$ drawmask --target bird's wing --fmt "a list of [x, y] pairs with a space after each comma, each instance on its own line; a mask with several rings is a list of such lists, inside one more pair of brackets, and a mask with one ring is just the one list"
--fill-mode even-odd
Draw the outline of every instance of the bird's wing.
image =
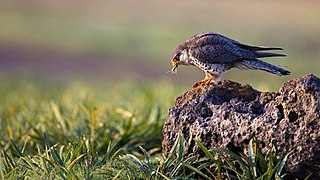
[[189, 50], [190, 55], [197, 60], [204, 63], [230, 63], [235, 61], [241, 59], [241, 55], [238, 54], [237, 51], [233, 50], [229, 46], [223, 45], [203, 45], [205, 46], [201, 46], [193, 48]]
[[236, 45], [234, 44], [241, 44], [241, 43], [237, 41], [222, 35], [217, 33], [211, 32], [206, 32], [199, 34], [195, 35], [188, 40], [187, 40], [186, 44], [190, 46], [191, 47], [201, 46], [211, 44], [221, 44], [221, 45], [229, 43]]
[[258, 57], [251, 51], [241, 48], [236, 44], [240, 42], [236, 41], [216, 33], [202, 33], [204, 34], [196, 35], [186, 42], [190, 54], [196, 59], [202, 62], [207, 63], [230, 63], [244, 59], [254, 59]]

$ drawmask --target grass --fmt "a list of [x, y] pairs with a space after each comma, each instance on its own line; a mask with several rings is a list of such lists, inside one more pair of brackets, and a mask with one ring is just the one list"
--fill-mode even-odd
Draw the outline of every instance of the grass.
[[[270, 177], [282, 177], [282, 169], [287, 156], [283, 157], [279, 152], [274, 150], [276, 146], [272, 147], [269, 153], [263, 154], [256, 149], [257, 145], [253, 142], [249, 147], [249, 155], [236, 155], [225, 149], [217, 149], [207, 150], [200, 142], [196, 142], [207, 156], [200, 158], [188, 155], [187, 150], [191, 142], [185, 144], [181, 136], [177, 139], [173, 149], [168, 156], [161, 155], [162, 128], [167, 110], [173, 103], [174, 97], [181, 93], [170, 84], [165, 82], [160, 82], [156, 84], [132, 83], [108, 83], [104, 85], [97, 85], [85, 83], [63, 84], [54, 86], [43, 83], [20, 81], [13, 83], [4, 81], [1, 91], [0, 126], [2, 130], [0, 134], [0, 179], [33, 179], [37, 178], [46, 179], [172, 179], [199, 178], [214, 179], [228, 177], [235, 179], [257, 179], [261, 176]], [[241, 168], [236, 168], [239, 163]]]
[[[248, 155], [238, 155], [224, 148], [214, 148], [210, 150], [203, 146], [199, 141], [190, 139], [191, 141], [185, 143], [182, 134], [179, 134], [173, 147], [168, 156], [164, 157], [163, 158], [161, 163], [155, 166], [151, 163], [149, 154], [144, 149], [140, 147], [144, 154], [145, 160], [139, 160], [134, 156], [129, 154], [120, 158], [125, 160], [125, 165], [131, 170], [139, 171], [139, 170], [149, 178], [161, 176], [161, 178], [168, 179], [173, 177], [175, 179], [250, 179], [257, 179], [261, 180], [266, 179], [283, 179], [285, 175], [282, 172], [286, 161], [290, 153], [284, 156], [282, 154], [277, 148], [276, 142], [273, 143], [268, 152], [264, 154], [257, 148], [259, 145], [255, 138], [250, 140], [247, 151], [249, 152]], [[189, 147], [193, 140], [201, 148], [205, 155], [202, 158], [188, 154], [187, 153]]]
[[[13, 139], [18, 145], [23, 145], [28, 149], [35, 149], [35, 145], [39, 143], [44, 146], [43, 132], [46, 132], [51, 143], [66, 143], [81, 139], [85, 135], [90, 135], [93, 139], [98, 138], [97, 140], [107, 144], [111, 141], [117, 142], [117, 144], [122, 145], [123, 139], [136, 143], [134, 140], [130, 140], [131, 136], [139, 137], [145, 140], [148, 146], [152, 147], [155, 145], [147, 143], [149, 139], [153, 137], [160, 142], [161, 132], [161, 127], [165, 114], [166, 110], [173, 101], [173, 88], [165, 83], [154, 85], [122, 83], [105, 85], [104, 87], [95, 85], [84, 85], [80, 83], [76, 83], [71, 85], [62, 85], [55, 87], [47, 87], [45, 85], [23, 83], [4, 85], [0, 93], [5, 95], [0, 97], [2, 103], [1, 110], [1, 128], [6, 130], [1, 132], [2, 141], [1, 146], [6, 150], [10, 143], [9, 138]], [[103, 147], [103, 143], [96, 148], [99, 149]], [[147, 128], [141, 125], [151, 126], [152, 128]], [[156, 91], [161, 87], [161, 91]], [[128, 146], [129, 149], [134, 147]]]
[[89, 156], [93, 158], [94, 168], [101, 166], [101, 172], [104, 168], [111, 167], [108, 171], [112, 171], [112, 167], [119, 163], [109, 163], [110, 159], [118, 158], [119, 153], [136, 153], [141, 145], [150, 152], [159, 154], [162, 137], [161, 131], [167, 108], [173, 103], [173, 97], [175, 93], [171, 85], [166, 83], [152, 84], [112, 83], [101, 86], [78, 83], [67, 85], [48, 86], [47, 84], [20, 82], [15, 83], [10, 82], [2, 84], [1, 93], [0, 126], [2, 130], [0, 134], [1, 138], [0, 145], [2, 160], [2, 176], [7, 177], [34, 177], [38, 176], [47, 177], [61, 176], [59, 175], [74, 166], [80, 174], [75, 173], [83, 178], [87, 172], [91, 169], [81, 169], [82, 165]]

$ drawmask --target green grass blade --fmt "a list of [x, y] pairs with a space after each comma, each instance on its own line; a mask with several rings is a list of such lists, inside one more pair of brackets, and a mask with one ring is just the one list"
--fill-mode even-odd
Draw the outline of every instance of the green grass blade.
[[58, 107], [57, 104], [56, 104], [52, 101], [51, 100], [50, 104], [53, 112], [56, 118], [60, 124], [63, 132], [66, 133], [68, 132], [67, 129], [66, 121], [65, 120], [62, 116]]
[[131, 163], [135, 164], [137, 168], [143, 171], [146, 175], [150, 176], [151, 174], [151, 173], [148, 169], [144, 167], [143, 163], [135, 156], [131, 154], [126, 154], [125, 156], [124, 154], [124, 159], [126, 159], [130, 161]]
[[10, 139], [13, 146], [16, 152], [19, 156], [20, 157], [24, 157], [23, 153], [21, 151], [18, 147], [13, 141], [14, 140]]
[[290, 152], [286, 154], [284, 158], [283, 157], [282, 161], [278, 162], [280, 163], [278, 166], [276, 171], [278, 175], [280, 175], [283, 169], [288, 158], [291, 154], [293, 154], [294, 151], [290, 151]]
[[184, 155], [184, 146], [183, 142], [184, 142], [183, 136], [181, 132], [179, 132], [178, 137], [178, 143], [179, 141], [178, 145], [178, 149], [177, 160], [180, 161], [181, 161]]
[[4, 178], [3, 170], [3, 166], [2, 153], [0, 153], [0, 179], [3, 180]]
[[123, 168], [111, 179], [113, 180], [117, 180], [124, 171], [124, 168]]
[[258, 173], [257, 172], [256, 162], [257, 150], [257, 142], [255, 138], [253, 138], [249, 141], [248, 148], [248, 161], [249, 167], [251, 170], [254, 177], [255, 178], [257, 178]]
[[171, 179], [160, 172], [158, 172], [162, 178], [164, 178], [165, 180], [169, 180]]
[[146, 150], [140, 146], [139, 147], [143, 152], [147, 162], [148, 167], [152, 167], [151, 160], [150, 156]]
[[215, 159], [213, 155], [202, 143], [197, 140], [194, 140], [195, 142], [205, 154], [206, 156], [207, 157], [213, 160]]
[[59, 165], [64, 167], [64, 163], [61, 158], [57, 151], [54, 147], [51, 148], [51, 146], [46, 134], [47, 133], [44, 133], [44, 137], [46, 145], [47, 145], [48, 149], [51, 149], [53, 150], [52, 156], [55, 161], [58, 162]]
[[312, 171], [308, 176], [304, 178], [304, 180], [308, 180], [309, 178], [313, 173]]
[[195, 172], [201, 176], [205, 179], [211, 180], [212, 179], [205, 174], [200, 171], [196, 168], [186, 163], [182, 162], [180, 162], [182, 165], [190, 169]]
[[248, 169], [246, 168], [248, 165], [247, 163], [243, 161], [242, 157], [227, 149], [221, 148], [213, 148], [214, 151], [223, 152], [227, 154], [236, 160], [239, 164], [242, 169], [243, 167], [243, 170]]
[[18, 167], [14, 167], [16, 168], [11, 169], [8, 173], [4, 175], [4, 179], [8, 179], [10, 175], [11, 175], [18, 170]]
[[177, 151], [177, 147], [179, 143], [180, 140], [179, 137], [178, 135], [167, 157], [163, 159], [165, 159], [165, 160], [162, 166], [163, 166], [164, 169], [170, 169], [172, 165], [173, 165], [175, 161], [174, 162], [176, 151]]
[[14, 159], [10, 157], [6, 152], [6, 151], [3, 150], [2, 152], [3, 152], [4, 157], [6, 164], [6, 169], [8, 170], [12, 169], [16, 167], [16, 164], [14, 160], [12, 160]]
[[118, 156], [119, 158], [119, 155], [123, 152], [123, 148], [121, 148], [119, 149], [113, 153], [113, 154], [110, 159], [112, 161], [116, 159]]
[[77, 158], [73, 160], [67, 168], [68, 171], [70, 171], [75, 164], [83, 157], [86, 155], [84, 154], [81, 155], [77, 157]]
[[257, 153], [257, 163], [259, 163], [260, 167], [260, 174], [262, 174], [266, 172], [268, 167], [267, 162], [265, 158], [261, 152], [260, 149]]

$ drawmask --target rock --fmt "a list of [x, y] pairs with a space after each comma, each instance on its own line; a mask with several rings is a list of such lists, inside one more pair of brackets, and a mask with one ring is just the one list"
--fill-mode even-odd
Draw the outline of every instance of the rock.
[[[170, 108], [163, 130], [164, 139], [162, 143], [162, 149], [165, 154], [169, 153], [180, 130], [187, 142], [191, 132], [193, 138], [197, 139], [207, 147], [224, 147], [236, 152], [247, 148], [248, 143], [252, 137], [256, 137], [260, 144], [264, 153], [271, 144], [272, 140], [276, 139], [278, 147], [286, 154], [293, 149], [294, 152], [286, 162], [285, 171], [288, 173], [287, 178], [293, 177], [304, 178], [313, 172], [311, 179], [320, 179], [320, 175], [319, 168], [314, 165], [320, 165], [320, 133], [319, 129], [320, 125], [320, 79], [311, 74], [285, 82], [278, 92], [260, 92], [247, 85], [243, 85], [230, 81], [223, 81], [215, 85], [209, 85], [189, 91], [177, 98], [173, 108]], [[187, 150], [192, 154], [198, 154], [202, 151], [194, 144]]]

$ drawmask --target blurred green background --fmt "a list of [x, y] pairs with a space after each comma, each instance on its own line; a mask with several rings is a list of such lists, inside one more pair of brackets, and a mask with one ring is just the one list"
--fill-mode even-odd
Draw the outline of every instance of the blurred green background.
[[286, 58], [270, 58], [265, 60], [283, 67], [293, 72], [290, 76], [282, 77], [259, 71], [243, 71], [235, 69], [225, 73], [224, 78], [243, 83], [248, 83], [261, 90], [277, 90], [284, 81], [310, 73], [320, 75], [320, 57], [320, 1], [214, 1], [210, 0], [198, 1], [171, 1], [167, 0], [157, 1], [140, 0], [136, 1], [115, 0], [75, 1], [45, 1], [37, 0], [19, 1], [6, 0], [0, 2], [0, 77], [1, 81], [26, 80], [38, 80], [48, 82], [68, 82], [77, 80], [102, 83], [118, 81], [151, 82], [162, 80], [173, 84], [188, 88], [196, 81], [203, 78], [203, 73], [198, 69], [191, 67], [180, 67], [178, 75], [165, 74], [171, 67], [170, 59], [172, 50], [179, 44], [196, 33], [207, 31], [212, 31], [220, 33], [244, 43], [267, 46], [279, 46], [285, 49]]

